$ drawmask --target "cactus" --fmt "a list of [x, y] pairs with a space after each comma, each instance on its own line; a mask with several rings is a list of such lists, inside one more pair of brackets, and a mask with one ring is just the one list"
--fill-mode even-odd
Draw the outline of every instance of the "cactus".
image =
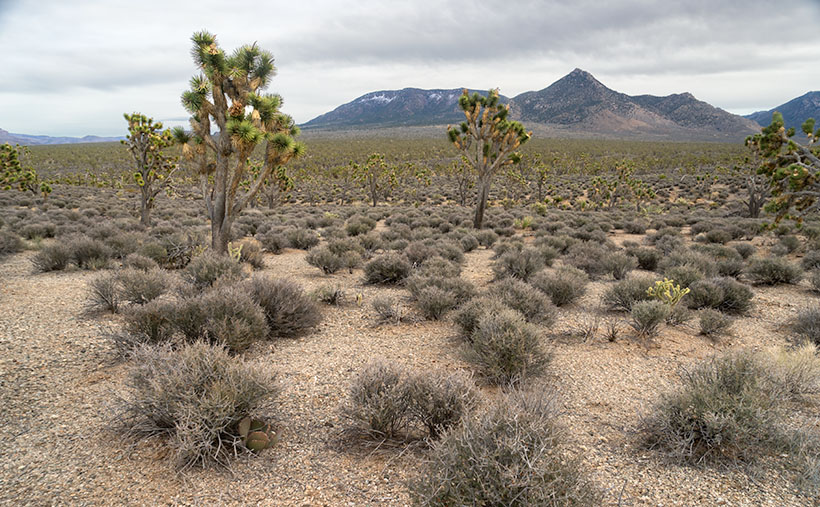
[[237, 432], [243, 444], [249, 450], [257, 452], [272, 447], [278, 440], [278, 435], [269, 424], [257, 419], [253, 419], [249, 417], [244, 417], [237, 425]]

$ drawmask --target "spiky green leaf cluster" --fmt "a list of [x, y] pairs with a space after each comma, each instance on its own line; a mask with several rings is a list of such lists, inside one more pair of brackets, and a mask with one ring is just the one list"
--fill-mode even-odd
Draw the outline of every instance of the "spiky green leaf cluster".
[[5, 142], [0, 148], [0, 189], [9, 190], [13, 188], [17, 188], [21, 191], [31, 191], [35, 193], [39, 193], [45, 198], [51, 193], [52, 187], [46, 182], [40, 181], [34, 169], [30, 167], [24, 167], [21, 161], [21, 153], [27, 153], [27, 148], [19, 145], [11, 145]]

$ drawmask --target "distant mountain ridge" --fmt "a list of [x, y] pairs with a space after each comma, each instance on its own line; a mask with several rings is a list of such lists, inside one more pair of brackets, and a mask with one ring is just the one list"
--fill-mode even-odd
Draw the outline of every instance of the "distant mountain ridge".
[[[388, 90], [371, 92], [340, 106], [301, 125], [304, 128], [319, 128], [328, 129], [377, 125], [386, 127], [403, 126], [417, 126], [452, 123], [462, 121], [464, 117], [458, 106], [458, 99], [463, 89], [431, 89], [405, 88], [401, 90]], [[470, 90], [485, 95], [488, 91]], [[508, 97], [501, 97], [501, 102], [509, 102]]]
[[12, 133], [0, 128], [0, 144], [4, 143], [26, 145], [26, 146], [41, 145], [87, 143], [116, 142], [125, 138], [121, 137], [104, 137], [88, 135], [80, 138], [74, 137], [55, 137], [40, 135], [32, 135]]
[[[540, 126], [559, 133], [598, 133], [611, 137], [636, 137], [677, 140], [739, 140], [759, 130], [759, 126], [750, 120], [730, 113], [697, 99], [689, 93], [675, 94], [663, 97], [648, 95], [630, 96], [608, 88], [586, 71], [576, 69], [543, 90], [524, 92], [510, 99], [503, 96], [502, 101], [511, 104], [511, 118], [523, 121], [528, 128]], [[425, 90], [414, 88], [369, 93], [301, 125], [307, 129], [373, 128], [399, 126], [428, 126], [459, 123], [465, 118], [456, 103], [462, 89], [442, 90]]]
[[745, 116], [763, 126], [768, 126], [771, 122], [773, 112], [778, 111], [783, 115], [785, 127], [788, 128], [793, 127], [799, 132], [802, 124], [809, 118], [813, 118], [820, 123], [820, 91], [811, 91], [803, 95], [767, 111], [759, 111]]

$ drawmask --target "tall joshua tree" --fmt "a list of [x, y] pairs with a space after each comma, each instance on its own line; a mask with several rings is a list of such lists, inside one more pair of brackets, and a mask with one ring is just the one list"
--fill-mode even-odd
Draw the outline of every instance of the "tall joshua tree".
[[527, 132], [520, 122], [508, 120], [509, 107], [499, 103], [499, 89], [490, 90], [485, 98], [477, 93], [470, 95], [466, 88], [459, 99], [459, 106], [464, 112], [466, 119], [459, 127], [448, 126], [449, 141], [464, 154], [464, 160], [476, 171], [478, 188], [477, 201], [473, 225], [477, 229], [482, 227], [488, 194], [493, 177], [501, 167], [520, 162], [521, 156], [515, 150], [531, 138], [533, 132]]
[[124, 113], [124, 117], [128, 124], [129, 135], [122, 141], [134, 158], [137, 167], [133, 174], [134, 180], [140, 191], [140, 214], [141, 224], [145, 226], [151, 226], [150, 214], [154, 205], [156, 196], [168, 187], [178, 167], [177, 158], [163, 153], [162, 149], [171, 146], [176, 142], [170, 130], [163, 130], [163, 124], [159, 122], [155, 123], [153, 119], [139, 113], [128, 114]]
[[[193, 34], [192, 56], [201, 73], [190, 80], [190, 89], [182, 94], [182, 103], [191, 114], [190, 123], [193, 131], [189, 134], [178, 128], [174, 133], [178, 140], [187, 143], [183, 147], [184, 156], [193, 162], [200, 179], [201, 188], [211, 222], [212, 249], [219, 254], [226, 254], [232, 224], [242, 211], [255, 197], [274, 171], [304, 153], [304, 145], [294, 141], [299, 132], [291, 117], [280, 112], [282, 98], [276, 94], [263, 93], [275, 73], [272, 54], [252, 44], [239, 47], [229, 57], [219, 46], [215, 36], [205, 31]], [[250, 155], [257, 146], [262, 148], [263, 158], [261, 167], [247, 186], [242, 183], [252, 169]]]
[[770, 187], [772, 198], [766, 206], [767, 211], [776, 213], [776, 219], [789, 218], [800, 221], [808, 214], [820, 210], [820, 129], [815, 130], [815, 120], [810, 118], [803, 123], [801, 130], [806, 137], [803, 143], [794, 139], [795, 129], [785, 129], [782, 113], [775, 112], [770, 125], [761, 129], [761, 133], [748, 137], [745, 142], [762, 161], [757, 172], [766, 178]]

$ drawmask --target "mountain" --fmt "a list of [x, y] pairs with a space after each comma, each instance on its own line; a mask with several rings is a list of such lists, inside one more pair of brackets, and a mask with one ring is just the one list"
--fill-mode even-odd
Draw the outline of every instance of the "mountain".
[[[523, 121], [527, 127], [552, 136], [588, 136], [669, 140], [703, 140], [736, 141], [760, 129], [754, 122], [709, 105], [688, 93], [676, 94], [663, 97], [648, 95], [630, 96], [608, 88], [586, 71], [576, 69], [543, 90], [525, 92], [511, 99], [501, 98], [511, 105], [511, 118]], [[462, 90], [425, 90], [408, 88], [401, 90], [372, 92], [339, 107], [304, 124], [305, 128], [323, 129], [368, 128], [392, 126], [430, 126], [456, 123], [463, 120], [463, 114], [458, 110], [457, 99]]]
[[633, 136], [682, 140], [737, 140], [758, 130], [757, 126], [749, 120], [714, 107], [697, 99], [689, 93], [661, 96], [645, 95], [631, 96], [609, 89], [590, 74], [577, 68], [542, 91], [522, 93], [512, 99], [512, 117], [531, 123], [560, 125], [570, 130], [580, 129], [586, 132], [596, 132], [604, 135]]
[[779, 111], [783, 116], [786, 129], [793, 126], [799, 133], [802, 123], [809, 118], [813, 118], [820, 121], [820, 91], [812, 91], [805, 94], [768, 111], [759, 111], [746, 116], [748, 118], [756, 122], [761, 126], [767, 126], [771, 123], [772, 115], [775, 111]]
[[[435, 89], [427, 90], [415, 88], [405, 88], [401, 90], [390, 90], [371, 92], [340, 106], [301, 125], [304, 129], [334, 129], [356, 127], [387, 127], [437, 125], [460, 122], [464, 120], [463, 112], [458, 108], [458, 99], [463, 89]], [[501, 102], [509, 102], [508, 98], [501, 96]], [[477, 93], [486, 94], [486, 90]], [[470, 90], [471, 93], [478, 90]]]
[[33, 135], [10, 133], [6, 130], [0, 129], [0, 144], [4, 143], [25, 145], [29, 146], [38, 145], [68, 144], [83, 143], [116, 142], [124, 137], [103, 137], [87, 135], [81, 138], [73, 137], [55, 137], [40, 135]]

